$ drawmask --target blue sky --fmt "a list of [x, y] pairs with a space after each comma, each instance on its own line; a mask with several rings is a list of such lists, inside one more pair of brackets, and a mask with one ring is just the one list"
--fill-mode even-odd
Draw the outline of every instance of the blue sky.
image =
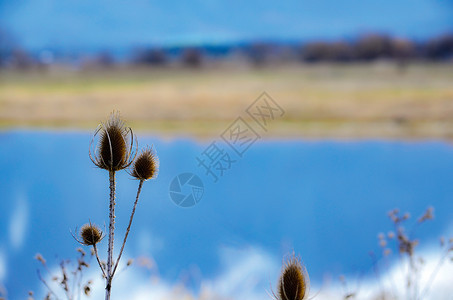
[[353, 0], [336, 1], [332, 0], [291, 0], [278, 2], [269, 0], [231, 1], [222, 0], [164, 1], [146, 0], [128, 1], [89, 0], [21, 0], [17, 1], [0, 1], [0, 24], [15, 35], [22, 44], [31, 49], [53, 48], [78, 49], [120, 48], [144, 45], [178, 45], [188, 43], [219, 43], [261, 39], [296, 40], [323, 38], [335, 39], [352, 37], [362, 33], [379, 31], [394, 35], [421, 39], [453, 30], [453, 1], [431, 0], [365, 0], [361, 1]]

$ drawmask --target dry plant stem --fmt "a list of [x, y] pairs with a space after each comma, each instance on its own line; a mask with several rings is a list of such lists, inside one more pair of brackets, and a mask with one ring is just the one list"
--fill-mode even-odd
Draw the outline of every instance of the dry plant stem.
[[63, 277], [62, 283], [63, 287], [64, 290], [68, 300], [72, 300], [72, 298], [69, 290], [68, 283], [68, 278], [66, 270], [64, 265], [64, 261], [62, 261], [60, 265], [62, 271]]
[[416, 296], [417, 288], [416, 275], [417, 271], [416, 269], [414, 260], [413, 255], [409, 255], [409, 265], [408, 269], [409, 273], [408, 274], [409, 285], [412, 289], [412, 295], [410, 295], [411, 291], [409, 288], [409, 294], [412, 300], [413, 299], [417, 299]]
[[106, 278], [107, 280], [107, 277], [103, 266], [99, 258], [97, 249], [96, 245], [93, 245], [93, 247], [97, 261], [101, 269], [102, 273], [105, 279]]
[[375, 255], [376, 254], [372, 253], [370, 254], [373, 260], [373, 270], [375, 274], [376, 278], [378, 282], [379, 289], [382, 295], [383, 293], [384, 295], [384, 291], [382, 283], [382, 278], [381, 278], [379, 270], [377, 266], [378, 260]]
[[109, 216], [109, 230], [108, 249], [107, 270], [106, 289], [106, 293], [105, 300], [110, 300], [111, 287], [112, 277], [112, 267], [113, 263], [112, 259], [113, 253], [114, 238], [115, 218], [115, 171], [111, 170], [109, 171], [110, 189], [110, 193]]
[[81, 299], [80, 293], [81, 291], [81, 282], [83, 274], [81, 273], [83, 273], [82, 269], [80, 269], [80, 273], [77, 272], [78, 266], [76, 266], [74, 270], [70, 273], [74, 274], [74, 278], [72, 288], [74, 294], [73, 296], [75, 300], [76, 296], [75, 293], [76, 289], [76, 281], [77, 283], [77, 290], [79, 291], [77, 300], [78, 299]]
[[144, 179], [140, 180], [137, 193], [136, 198], [131, 214], [129, 222], [125, 235], [121, 249], [117, 260], [116, 261], [115, 266], [113, 270], [112, 277], [113, 277], [115, 273], [117, 268], [124, 249], [130, 230], [133, 219], [141, 191], [143, 185]]
[[39, 270], [37, 271], [39, 280], [44, 284], [50, 293], [54, 295], [57, 300], [59, 300], [58, 296], [56, 294], [50, 287], [47, 283], [42, 277], [40, 272]]
[[435, 268], [431, 274], [422, 292], [421, 293], [420, 299], [424, 299], [424, 298], [427, 294], [434, 280], [443, 264], [445, 260], [448, 256], [448, 251], [446, 251], [442, 256], [439, 261]]

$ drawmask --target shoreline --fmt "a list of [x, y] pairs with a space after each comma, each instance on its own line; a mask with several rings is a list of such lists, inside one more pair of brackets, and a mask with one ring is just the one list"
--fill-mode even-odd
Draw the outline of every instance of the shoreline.
[[260, 132], [265, 137], [273, 138], [344, 139], [400, 139], [413, 140], [424, 139], [449, 140], [453, 138], [453, 74], [450, 64], [422, 63], [408, 65], [403, 73], [395, 64], [382, 63], [340, 65], [334, 64], [283, 66], [256, 69], [244, 68], [228, 69], [216, 68], [193, 70], [123, 69], [67, 72], [58, 70], [41, 73], [0, 72], [0, 131], [15, 128], [87, 129], [94, 128], [114, 110], [120, 111], [124, 119], [138, 131], [171, 137], [188, 136], [204, 139], [218, 136], [238, 117], [247, 118], [246, 110], [264, 90], [285, 110], [283, 117], [273, 120], [268, 132]]
[[[449, 142], [453, 140], [453, 121], [444, 123], [437, 122], [427, 122], [419, 124], [399, 125], [392, 122], [367, 123], [339, 122], [330, 123], [326, 122], [294, 122], [288, 125], [283, 122], [273, 124], [267, 132], [262, 131], [258, 132], [263, 140], [324, 140], [355, 141], [370, 140], [431, 141], [444, 141]], [[127, 124], [136, 129], [134, 133], [161, 137], [167, 139], [189, 138], [202, 141], [220, 138], [221, 133], [231, 124], [226, 122], [206, 123], [210, 125], [209, 129], [203, 129], [199, 126], [192, 126], [186, 123], [182, 124], [159, 122], [159, 125], [132, 121]], [[25, 131], [76, 132], [90, 132], [99, 124], [90, 122], [85, 124], [67, 123], [58, 125], [47, 122], [39, 122], [40, 123], [16, 124], [0, 125], [0, 132]], [[167, 128], [159, 127], [169, 125]]]

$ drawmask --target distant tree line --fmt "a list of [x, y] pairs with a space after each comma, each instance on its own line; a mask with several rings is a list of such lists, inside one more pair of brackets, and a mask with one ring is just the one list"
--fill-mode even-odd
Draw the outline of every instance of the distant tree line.
[[397, 38], [382, 34], [367, 34], [351, 40], [345, 40], [329, 41], [325, 40], [295, 43], [258, 42], [226, 45], [160, 48], [156, 47], [142, 48], [131, 51], [129, 55], [120, 59], [113, 51], [103, 51], [96, 54], [86, 54], [70, 55], [59, 53], [54, 53], [48, 50], [40, 53], [31, 53], [20, 47], [8, 33], [0, 29], [0, 67], [23, 69], [40, 67], [44, 68], [53, 64], [71, 65], [84, 68], [110, 67], [119, 64], [159, 67], [178, 66], [190, 68], [198, 68], [210, 63], [222, 62], [231, 63], [237, 62], [250, 64], [257, 67], [278, 63], [293, 62], [315, 63], [320, 62], [337, 62], [341, 63], [358, 62], [367, 62], [379, 60], [387, 60], [405, 63], [412, 61], [453, 61], [453, 33], [446, 34], [423, 41], [417, 41], [401, 38]]
[[394, 38], [384, 35], [373, 34], [364, 36], [352, 42], [339, 41], [333, 42], [317, 42], [307, 43], [302, 49], [301, 53], [303, 61], [346, 61], [370, 61], [378, 59], [393, 59], [397, 60], [408, 59], [449, 60], [453, 58], [453, 34], [448, 34], [431, 39], [425, 42], [415, 42], [408, 39]]

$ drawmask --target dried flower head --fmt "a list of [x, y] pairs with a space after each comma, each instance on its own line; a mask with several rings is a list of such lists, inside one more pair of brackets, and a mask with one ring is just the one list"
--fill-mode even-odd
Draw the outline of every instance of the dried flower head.
[[308, 295], [309, 287], [309, 278], [305, 268], [298, 258], [294, 254], [287, 262], [284, 267], [278, 284], [278, 300], [300, 300], [307, 299]]
[[46, 265], [46, 261], [40, 253], [38, 253], [35, 255], [35, 259], [39, 261], [40, 263], [41, 261], [41, 264], [45, 266]]
[[100, 242], [101, 241], [103, 237], [103, 233], [102, 232], [97, 226], [90, 223], [89, 224], [85, 224], [81, 229], [80, 231], [81, 243], [88, 246], [93, 246]]
[[[134, 140], [135, 138], [131, 128], [125, 126], [124, 122], [120, 118], [119, 113], [113, 112], [107, 122], [100, 124], [94, 134], [90, 146], [90, 158], [97, 167], [110, 171], [117, 171], [129, 167], [135, 157], [134, 144]], [[96, 149], [92, 152], [92, 145], [94, 138], [99, 135], [99, 140]]]
[[84, 288], [84, 292], [86, 296], [90, 296], [91, 294], [91, 287], [88, 285], [87, 284]]
[[434, 208], [432, 207], [428, 207], [424, 213], [417, 221], [419, 223], [421, 223], [427, 220], [431, 220], [434, 219]]
[[85, 251], [81, 248], [80, 247], [75, 250], [80, 253], [82, 258], [83, 257], [86, 255]]
[[158, 171], [159, 162], [157, 157], [155, 153], [153, 152], [151, 148], [148, 147], [141, 151], [134, 163], [130, 174], [137, 179], [142, 180], [146, 180], [156, 178]]

